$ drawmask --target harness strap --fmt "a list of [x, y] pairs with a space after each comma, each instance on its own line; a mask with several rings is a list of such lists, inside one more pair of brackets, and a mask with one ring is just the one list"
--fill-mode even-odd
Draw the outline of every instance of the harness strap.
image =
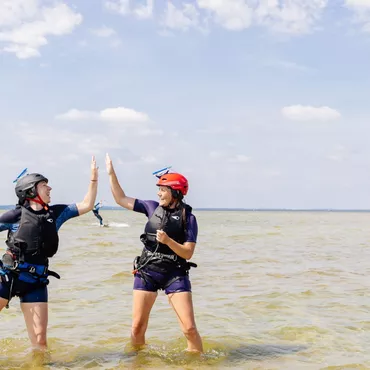
[[[37, 272], [37, 268], [41, 266], [33, 265], [23, 266], [17, 261], [11, 260], [11, 264], [9, 258], [9, 254], [5, 256], [5, 264], [0, 258], [0, 268], [2, 277], [6, 282], [10, 282], [10, 286], [8, 302], [5, 308], [9, 308], [9, 304], [12, 298], [14, 279], [17, 278], [19, 279], [22, 273], [28, 273], [35, 277], [39, 282], [30, 282], [30, 284], [48, 284], [49, 282], [47, 278], [50, 276], [60, 279], [60, 275], [54, 271], [48, 269], [48, 266], [44, 266], [42, 273]], [[45, 282], [40, 282], [43, 278]]]
[[6, 309], [9, 309], [9, 304], [12, 297], [12, 292], [13, 288], [14, 276], [11, 281], [11, 285], [10, 287], [8, 301], [6, 307]]
[[37, 273], [35, 267], [33, 266], [26, 267], [22, 267], [16, 266], [13, 271], [16, 273], [25, 272], [27, 272], [37, 277], [53, 276], [54, 277], [58, 279], [60, 279], [60, 275], [57, 273], [51, 270], [50, 271], [46, 265], [45, 268], [42, 274]]

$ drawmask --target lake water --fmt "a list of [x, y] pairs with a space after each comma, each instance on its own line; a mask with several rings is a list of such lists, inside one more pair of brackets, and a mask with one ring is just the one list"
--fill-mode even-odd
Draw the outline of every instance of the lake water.
[[[160, 292], [152, 312], [147, 333], [148, 347], [136, 355], [129, 350], [129, 338], [131, 321], [132, 261], [142, 248], [139, 238], [146, 220], [145, 216], [126, 211], [102, 211], [101, 215], [111, 226], [101, 229], [92, 213], [69, 221], [60, 230], [60, 251], [51, 261], [51, 269], [61, 274], [61, 281], [50, 277], [49, 292], [49, 325], [48, 336], [50, 356], [45, 365], [41, 366], [38, 360], [31, 357], [28, 338], [17, 297], [12, 300], [9, 309], [1, 311], [0, 356], [0, 369], [225, 369], [370, 369], [370, 213], [340, 212], [270, 212], [196, 211], [199, 227], [198, 243], [193, 259], [199, 267], [190, 270], [197, 325], [204, 342], [205, 352], [203, 358], [195, 358], [183, 352], [186, 343], [164, 293]], [[5, 239], [7, 233], [1, 233], [1, 241]]]

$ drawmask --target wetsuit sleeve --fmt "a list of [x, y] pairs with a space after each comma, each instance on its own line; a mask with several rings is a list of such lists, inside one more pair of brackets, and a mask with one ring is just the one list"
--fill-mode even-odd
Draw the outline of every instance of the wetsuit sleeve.
[[192, 214], [190, 214], [187, 219], [186, 235], [186, 239], [185, 242], [191, 242], [195, 243], [197, 242], [198, 228], [196, 217]]
[[17, 209], [10, 210], [0, 215], [0, 231], [3, 231], [12, 229], [13, 225], [19, 222], [19, 221], [21, 214], [21, 209], [19, 208], [15, 208]]
[[158, 207], [159, 203], [155, 201], [147, 200], [143, 200], [135, 199], [135, 201], [133, 211], [144, 214], [149, 218], [152, 216], [156, 208]]
[[67, 221], [72, 218], [79, 216], [78, 209], [76, 204], [72, 204], [68, 205], [54, 205], [49, 208], [54, 212], [54, 215], [56, 220], [56, 224], [57, 230]]

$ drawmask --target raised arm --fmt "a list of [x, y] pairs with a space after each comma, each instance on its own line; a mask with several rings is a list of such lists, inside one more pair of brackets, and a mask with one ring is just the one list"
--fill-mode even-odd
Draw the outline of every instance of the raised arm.
[[98, 169], [96, 166], [96, 161], [94, 156], [92, 157], [91, 166], [91, 177], [89, 185], [88, 190], [82, 202], [78, 203], [77, 204], [77, 208], [80, 216], [86, 213], [91, 211], [93, 209], [97, 194], [98, 180]]
[[5, 231], [11, 229], [13, 224], [17, 223], [19, 220], [21, 215], [21, 211], [20, 208], [16, 208], [8, 211], [0, 215], [0, 232]]
[[113, 166], [111, 158], [110, 158], [108, 152], [106, 155], [106, 167], [109, 178], [112, 194], [117, 204], [129, 210], [133, 210], [135, 202], [135, 198], [128, 197], [124, 192], [119, 183], [114, 169]]

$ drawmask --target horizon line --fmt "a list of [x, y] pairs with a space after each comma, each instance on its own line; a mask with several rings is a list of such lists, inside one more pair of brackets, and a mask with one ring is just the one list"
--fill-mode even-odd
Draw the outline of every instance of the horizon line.
[[[292, 211], [296, 212], [301, 211], [310, 211], [333, 212], [370, 212], [370, 209], [346, 208], [283, 208], [279, 207], [275, 208], [259, 208], [229, 207], [193, 207], [193, 210], [198, 211], [208, 211], [206, 210], [215, 211], [254, 211], [258, 212], [269, 211]], [[104, 206], [99, 209], [104, 210], [116, 210], [127, 211], [123, 207], [117, 206]], [[0, 205], [0, 210], [14, 209], [16, 205]]]

